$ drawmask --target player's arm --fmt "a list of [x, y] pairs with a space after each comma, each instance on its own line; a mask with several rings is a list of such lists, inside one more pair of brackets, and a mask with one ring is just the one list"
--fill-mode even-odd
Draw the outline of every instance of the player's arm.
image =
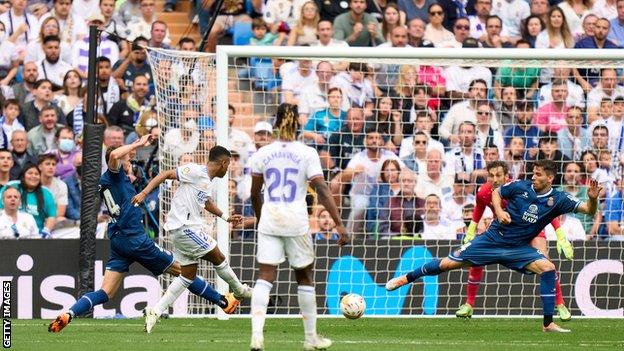
[[321, 203], [329, 213], [336, 225], [336, 229], [340, 237], [338, 244], [341, 246], [345, 245], [348, 241], [348, 236], [345, 228], [342, 222], [340, 214], [336, 205], [333, 199], [333, 196], [324, 180], [322, 176], [316, 176], [310, 180], [310, 182], [315, 191], [316, 191], [319, 203]]
[[597, 200], [600, 193], [603, 189], [598, 183], [595, 179], [589, 179], [589, 185], [587, 190], [588, 200], [580, 204], [577, 209], [576, 212], [592, 215], [594, 215], [596, 211], [598, 206], [598, 202]]
[[108, 167], [110, 170], [115, 172], [119, 170], [119, 167], [121, 163], [121, 159], [126, 155], [131, 152], [139, 148], [149, 145], [153, 140], [152, 134], [147, 134], [142, 137], [131, 144], [121, 146], [112, 151], [110, 154], [108, 162]]
[[215, 202], [209, 197], [204, 204], [204, 209], [211, 213], [227, 222], [231, 223], [235, 226], [239, 224], [243, 219], [242, 215], [235, 214], [231, 216], [227, 216], [221, 209], [219, 209]]
[[493, 208], [498, 220], [502, 224], [507, 224], [511, 223], [511, 218], [509, 214], [502, 207], [502, 197], [500, 193], [500, 187], [492, 191], [492, 204]]
[[131, 203], [136, 206], [137, 206], [144, 201], [147, 195], [167, 179], [177, 180], [177, 169], [172, 169], [160, 173], [148, 183], [146, 187], [142, 191], [136, 195], [131, 199]]
[[261, 215], [262, 203], [262, 187], [264, 182], [263, 175], [254, 173], [252, 176], [251, 190], [250, 197], [252, 205], [255, 215], [256, 219], [256, 223], [259, 223]]

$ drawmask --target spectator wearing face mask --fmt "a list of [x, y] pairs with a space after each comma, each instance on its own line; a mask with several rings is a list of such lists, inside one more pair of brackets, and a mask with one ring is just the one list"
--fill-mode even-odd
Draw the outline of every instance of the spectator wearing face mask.
[[57, 130], [56, 137], [58, 148], [53, 153], [58, 159], [55, 175], [62, 179], [66, 178], [73, 174], [75, 171], [73, 164], [73, 160], [78, 152], [79, 152], [75, 142], [75, 136], [71, 128], [67, 127], [63, 127]]

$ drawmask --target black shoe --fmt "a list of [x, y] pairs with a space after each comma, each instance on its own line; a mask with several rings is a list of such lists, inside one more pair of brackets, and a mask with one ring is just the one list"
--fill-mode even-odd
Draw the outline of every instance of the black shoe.
[[174, 5], [170, 4], [165, 4], [164, 9], [163, 11], [166, 12], [173, 12], [174, 10]]

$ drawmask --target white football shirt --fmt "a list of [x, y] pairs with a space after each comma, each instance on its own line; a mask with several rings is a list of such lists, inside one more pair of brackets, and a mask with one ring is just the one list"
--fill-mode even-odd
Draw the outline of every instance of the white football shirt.
[[180, 184], [173, 197], [171, 204], [171, 208], [168, 214], [164, 229], [169, 231], [177, 229], [183, 226], [199, 226], [203, 225], [203, 221], [202, 212], [206, 202], [212, 195], [212, 182], [208, 175], [207, 166], [191, 163], [178, 167], [176, 170], [177, 178]]
[[261, 218], [258, 227], [259, 233], [278, 236], [296, 236], [308, 233], [309, 229], [309, 223], [306, 200], [308, 181], [317, 176], [322, 176], [322, 170], [319, 157], [316, 150], [298, 141], [292, 142], [276, 141], [261, 148], [251, 156], [250, 161], [252, 175], [262, 175], [265, 183], [264, 194], [264, 199]]

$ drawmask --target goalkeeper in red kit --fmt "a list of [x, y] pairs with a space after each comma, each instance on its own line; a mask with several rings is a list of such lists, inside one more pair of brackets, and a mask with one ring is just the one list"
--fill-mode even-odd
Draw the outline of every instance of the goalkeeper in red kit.
[[[476, 205], [474, 209], [471, 222], [466, 232], [464, 243], [470, 242], [475, 237], [477, 225], [484, 213], [486, 206], [491, 208], [494, 214], [492, 203], [492, 191], [507, 182], [512, 181], [508, 177], [508, 165], [503, 161], [494, 161], [487, 164], [486, 169], [488, 173], [488, 182], [479, 188], [476, 199]], [[469, 318], [472, 316], [474, 303], [482, 277], [484, 267], [480, 266], [474, 266], [469, 269], [466, 304], [461, 305], [456, 312], [456, 316], [462, 318]], [[558, 219], [554, 219], [551, 223], [555, 230], [557, 237], [557, 248], [560, 254], [563, 253], [566, 258], [572, 259], [573, 255], [573, 249], [571, 244], [566, 238], [562, 228]], [[558, 278], [555, 285], [556, 291], [556, 299], [555, 303], [559, 316], [562, 321], [569, 321], [571, 318], [571, 314], [565, 306]], [[544, 230], [539, 235], [532, 240], [531, 245], [542, 252], [546, 256], [548, 256], [548, 249]], [[506, 202], [503, 200], [503, 207], [506, 207]]]

